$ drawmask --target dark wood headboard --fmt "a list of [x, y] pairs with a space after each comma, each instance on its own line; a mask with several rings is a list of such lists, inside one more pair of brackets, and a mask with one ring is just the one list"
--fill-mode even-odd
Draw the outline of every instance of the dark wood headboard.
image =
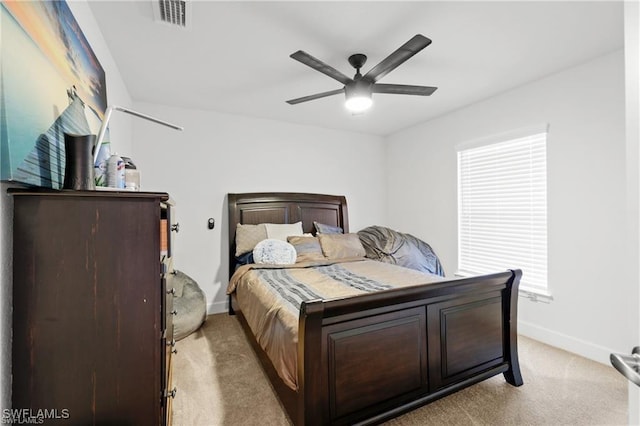
[[348, 227], [348, 214], [346, 200], [344, 196], [302, 193], [247, 193], [233, 194], [229, 193], [227, 198], [228, 206], [229, 230], [229, 278], [233, 274], [235, 267], [235, 231], [238, 224], [280, 223], [287, 224], [302, 221], [303, 232], [315, 234], [314, 221], [330, 225], [342, 227], [345, 233], [349, 232]]

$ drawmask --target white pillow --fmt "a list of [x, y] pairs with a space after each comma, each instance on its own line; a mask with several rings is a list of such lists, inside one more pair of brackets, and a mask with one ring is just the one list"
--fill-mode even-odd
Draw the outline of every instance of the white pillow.
[[257, 244], [253, 250], [254, 263], [259, 264], [277, 264], [281, 265], [292, 264], [296, 263], [297, 253], [293, 245], [281, 240], [275, 239], [265, 239]]
[[286, 242], [288, 236], [303, 236], [302, 222], [300, 221], [293, 224], [276, 224], [266, 223], [265, 226], [268, 239], [276, 239], [281, 240]]

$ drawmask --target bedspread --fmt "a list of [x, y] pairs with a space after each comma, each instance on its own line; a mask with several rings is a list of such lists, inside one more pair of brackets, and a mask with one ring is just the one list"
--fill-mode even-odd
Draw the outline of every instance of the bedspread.
[[235, 293], [240, 308], [259, 344], [266, 352], [283, 382], [293, 389], [297, 391], [297, 354], [299, 310], [302, 302], [318, 299], [324, 300], [342, 298], [370, 292], [389, 290], [393, 288], [432, 283], [442, 281], [441, 277], [391, 264], [357, 258], [337, 261], [307, 262], [284, 266], [250, 264], [240, 267], [233, 275], [229, 283], [227, 294]]

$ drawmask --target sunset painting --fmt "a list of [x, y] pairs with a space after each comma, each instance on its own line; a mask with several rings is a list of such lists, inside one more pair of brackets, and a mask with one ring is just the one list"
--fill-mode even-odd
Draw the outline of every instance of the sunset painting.
[[61, 188], [64, 176], [64, 133], [81, 134], [97, 134], [107, 105], [105, 75], [102, 68], [65, 1], [3, 1], [0, 5], [0, 131], [0, 180], [18, 182], [42, 187]]

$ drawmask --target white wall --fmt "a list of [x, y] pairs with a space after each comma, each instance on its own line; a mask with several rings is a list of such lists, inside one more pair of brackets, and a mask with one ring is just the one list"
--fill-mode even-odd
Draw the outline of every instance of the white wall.
[[[175, 237], [174, 266], [194, 278], [206, 293], [209, 313], [225, 311], [225, 292], [228, 279], [228, 228], [225, 194], [237, 192], [306, 192], [345, 195], [347, 199], [351, 232], [356, 231], [370, 225], [386, 223], [385, 141], [379, 137], [206, 111], [189, 110], [136, 102], [136, 110], [184, 127], [184, 133], [142, 120], [134, 122], [134, 150], [131, 155], [141, 171], [142, 190], [167, 191], [176, 202], [176, 219], [180, 224], [180, 231]], [[206, 224], [209, 217], [216, 219], [216, 229], [208, 230]]]
[[[2, 235], [2, 241], [0, 245], [0, 285], [2, 289], [0, 293], [0, 320], [2, 324], [0, 331], [0, 408], [11, 407], [11, 337], [12, 277], [12, 247], [13, 235], [12, 228], [13, 214], [13, 205], [11, 197], [7, 195], [6, 190], [12, 186], [3, 182], [0, 186], [0, 224]], [[131, 99], [117, 67], [98, 28], [97, 23], [88, 5], [85, 1], [76, 0], [68, 2], [69, 6], [84, 34], [105, 71], [107, 82], [108, 97], [109, 103], [115, 103], [125, 105], [131, 104]], [[126, 117], [118, 120], [113, 119], [114, 127], [111, 135], [115, 145], [130, 150], [132, 129], [131, 120]]]
[[510, 91], [391, 136], [388, 142], [389, 221], [391, 226], [413, 233], [431, 243], [440, 257], [448, 274], [452, 276], [457, 266], [457, 206], [456, 145], [462, 142], [543, 123], [549, 123], [548, 146], [548, 277], [554, 300], [547, 304], [519, 298], [519, 330], [525, 334], [606, 363], [610, 351], [627, 351], [628, 340], [624, 325], [632, 320], [625, 297], [632, 286], [625, 271], [626, 205], [625, 116], [624, 55], [620, 51]]

